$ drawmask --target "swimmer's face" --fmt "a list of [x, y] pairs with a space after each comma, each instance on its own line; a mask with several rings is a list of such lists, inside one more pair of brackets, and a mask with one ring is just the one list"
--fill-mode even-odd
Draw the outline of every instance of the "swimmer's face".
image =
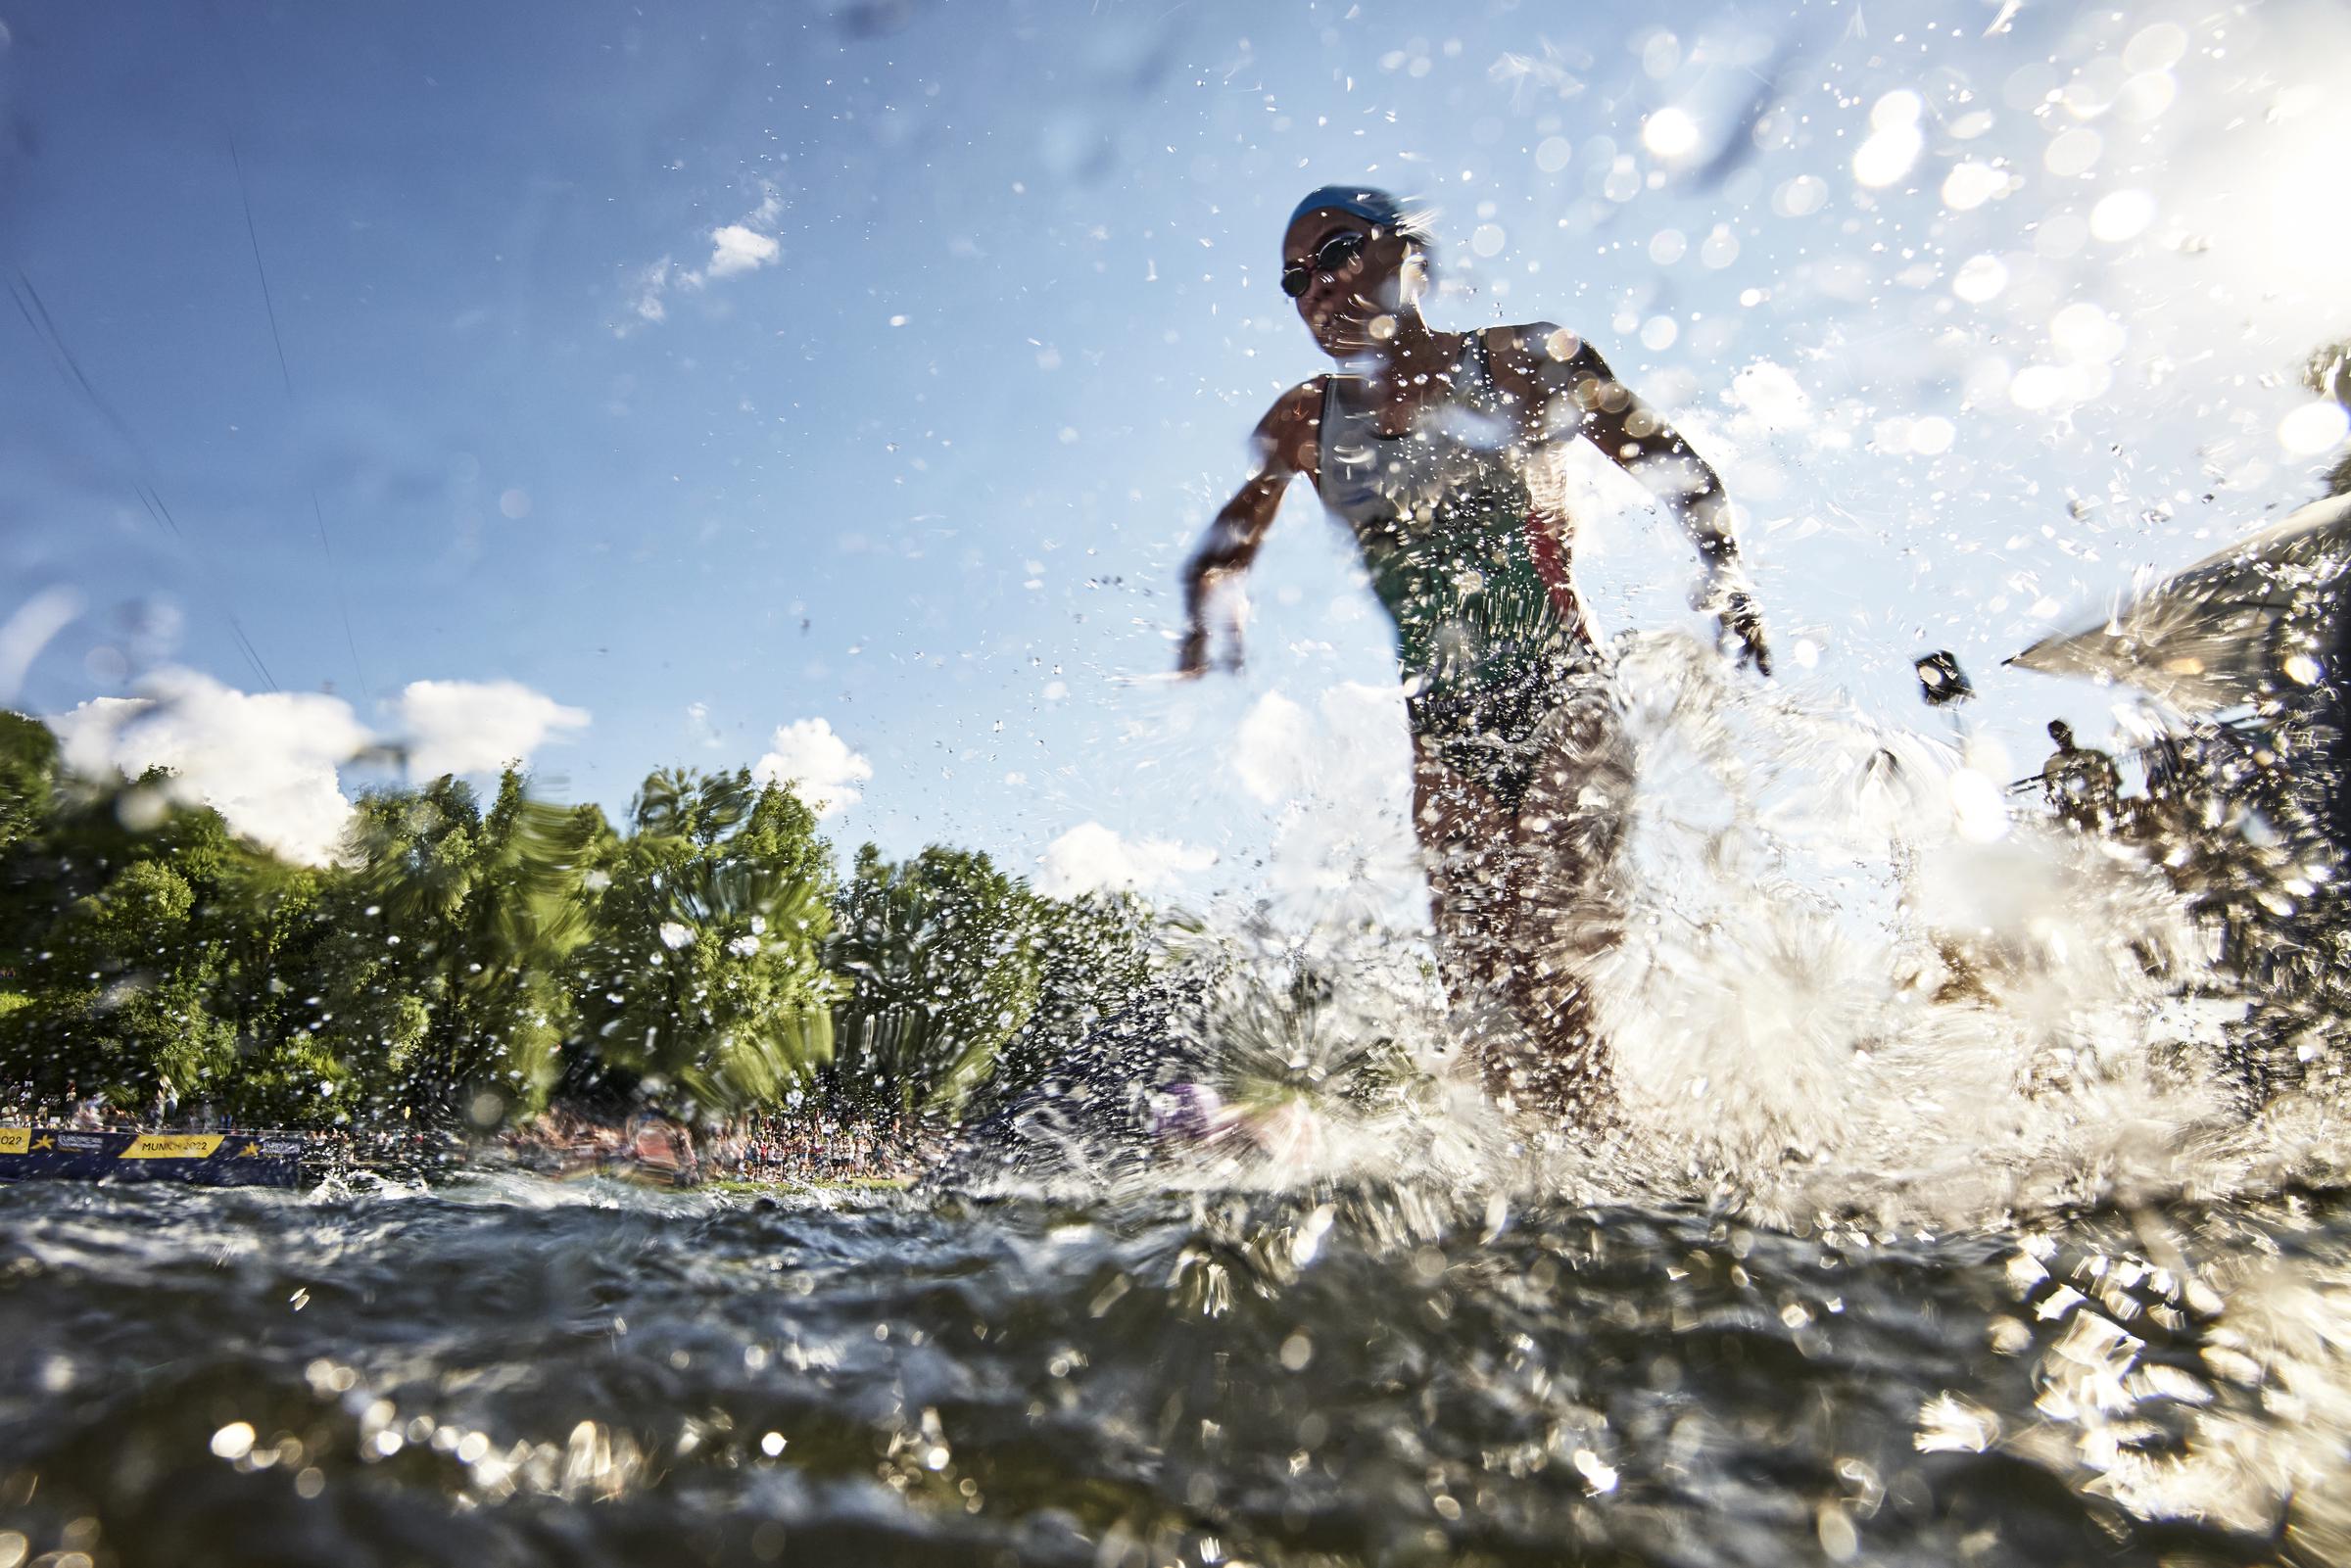
[[[1306, 287], [1294, 300], [1300, 317], [1324, 351], [1336, 357], [1359, 353], [1378, 342], [1377, 322], [1394, 316], [1408, 297], [1407, 263], [1413, 253], [1412, 242], [1392, 230], [1380, 228], [1352, 213], [1323, 208], [1301, 215], [1285, 232], [1281, 253], [1283, 268], [1303, 267]], [[1327, 269], [1319, 260], [1329, 257], [1335, 241], [1341, 253], [1350, 238], [1361, 245], [1354, 254]]]

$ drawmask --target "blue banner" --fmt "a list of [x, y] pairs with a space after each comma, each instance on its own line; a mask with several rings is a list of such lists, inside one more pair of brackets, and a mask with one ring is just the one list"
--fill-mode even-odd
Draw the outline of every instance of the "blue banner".
[[289, 1133], [163, 1133], [42, 1127], [0, 1127], [0, 1180], [52, 1179], [138, 1181], [163, 1180], [214, 1186], [242, 1185], [298, 1186], [306, 1144], [302, 1135]]

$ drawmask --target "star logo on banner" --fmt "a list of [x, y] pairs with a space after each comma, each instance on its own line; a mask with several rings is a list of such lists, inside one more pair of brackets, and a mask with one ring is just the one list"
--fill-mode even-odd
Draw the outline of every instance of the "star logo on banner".
[[249, 1141], [239, 1152], [239, 1157], [259, 1157], [262, 1152], [258, 1143]]
[[54, 1137], [44, 1134], [31, 1142], [30, 1149], [34, 1151], [52, 1150], [56, 1148]]

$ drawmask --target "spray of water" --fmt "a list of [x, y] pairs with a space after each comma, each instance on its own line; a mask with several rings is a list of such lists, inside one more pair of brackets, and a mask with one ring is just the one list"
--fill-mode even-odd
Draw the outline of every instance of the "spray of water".
[[1616, 677], [1640, 766], [1624, 931], [1591, 972], [1617, 1065], [1622, 1114], [1606, 1132], [1507, 1123], [1468, 1086], [1426, 948], [1362, 917], [1360, 892], [1337, 922], [1275, 912], [1277, 927], [1195, 956], [1195, 1004], [1168, 1010], [1176, 1062], [1125, 1061], [1150, 1158], [1088, 1164], [1091, 1180], [1119, 1172], [1155, 1184], [1471, 1181], [1496, 1191], [1703, 1201], [1768, 1223], [1975, 1226], [2077, 1205], [2222, 1194], [2330, 1169], [2333, 1112], [2298, 1098], [2248, 1118], [2222, 1067], [2222, 1028], [2243, 1010], [2211, 972], [2205, 944], [2170, 883], [2143, 856], [2003, 804], [2004, 759], [1730, 678], [1712, 652], [1676, 634], [1626, 639]]
[[[2030, 1465], [2131, 1521], [2183, 1521], [2281, 1544], [2301, 1561], [2351, 1554], [2351, 1366], [2344, 1360], [2351, 1275], [2298, 1191], [2341, 1182], [2342, 1111], [2321, 1089], [2279, 1097], [2252, 1114], [2231, 1073], [2224, 1030], [2243, 1012], [2173, 884], [2145, 855], [2004, 805], [2005, 758], [1730, 679], [1709, 649], [1664, 635], [1627, 641], [1615, 673], [1640, 769], [1624, 931], [1592, 972], [1617, 1066], [1620, 1113], [1604, 1132], [1506, 1121], [1469, 1081], [1426, 947], [1363, 913], [1379, 902], [1352, 888], [1341, 919], [1291, 906], [1193, 954], [1186, 990], [1112, 1051], [1138, 1141], [1106, 1155], [1075, 1101], [1054, 1107], [1061, 1166], [1087, 1193], [1188, 1190], [1193, 1218], [1160, 1284], [1182, 1311], [1214, 1319], [1297, 1289], [1335, 1234], [1410, 1266], [1584, 1204], [1629, 1215], [1697, 1206], [1736, 1257], [1750, 1221], [1853, 1259], [1935, 1235], [1988, 1264], [1969, 1273], [1990, 1328], [1976, 1382], [1916, 1392], [1915, 1449]], [[1819, 1505], [1819, 1541], [1838, 1561], [1902, 1480], [1857, 1457], [1838, 1461], [1843, 1497]], [[1790, 1298], [1778, 1310], [1800, 1350], [1824, 1309]]]

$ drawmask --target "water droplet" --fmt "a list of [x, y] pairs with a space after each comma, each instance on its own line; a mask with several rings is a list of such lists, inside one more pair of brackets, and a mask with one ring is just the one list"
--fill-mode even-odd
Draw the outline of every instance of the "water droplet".
[[2053, 365], [2036, 364], [2021, 369], [2012, 380], [2009, 389], [2010, 398], [2017, 406], [2028, 411], [2039, 411], [2052, 407], [2066, 398], [2071, 383], [2064, 371]]
[[2006, 175], [1991, 165], [1969, 160], [1956, 166], [1945, 178], [1941, 193], [1943, 204], [1954, 212], [1972, 211], [2001, 193], [2006, 187]]
[[1828, 192], [1826, 183], [1816, 176], [1803, 173], [1784, 182], [1773, 193], [1773, 211], [1781, 216], [1804, 216], [1819, 210], [1826, 200]]
[[2089, 221], [2090, 232], [2095, 238], [2108, 243], [2120, 243], [2135, 237], [2151, 223], [2156, 211], [2156, 203], [2152, 195], [2142, 190], [2127, 189], [2112, 193], [2099, 201], [2092, 210]]
[[2087, 363], [2106, 363], [2117, 357], [2123, 349], [2126, 336], [2122, 325], [2096, 305], [2084, 302], [2066, 306], [2052, 320], [2050, 330], [2052, 343], [2069, 358]]
[[2301, 456], [2313, 455], [2329, 451], [2351, 433], [2351, 413], [2342, 404], [2329, 400], [2320, 400], [2305, 404], [2286, 414], [2278, 427], [2278, 438], [2288, 452]]
[[1850, 1561], [1858, 1551], [1858, 1536], [1852, 1521], [1843, 1508], [1833, 1503], [1822, 1504], [1816, 1515], [1816, 1531], [1823, 1551], [1832, 1561], [1841, 1563]]
[[1874, 132], [1855, 152], [1851, 166], [1855, 179], [1865, 187], [1884, 187], [1900, 180], [1911, 168], [1923, 147], [1923, 135], [1915, 122], [1900, 122], [1888, 125]]
[[2094, 130], [2085, 127], [2073, 127], [2053, 139], [2043, 153], [2043, 165], [2051, 172], [2067, 178], [2082, 175], [2095, 166], [2103, 151], [2103, 138]]
[[1642, 127], [1642, 140], [1649, 151], [1662, 159], [1677, 160], [1687, 157], [1698, 147], [1701, 128], [1688, 113], [1676, 107], [1667, 107], [1651, 116]]
[[2176, 23], [2164, 22], [2149, 26], [2135, 34], [2122, 52], [2122, 65], [2133, 72], [2167, 71], [2184, 57], [2189, 41], [2187, 31]]
[[1925, 416], [1913, 422], [1909, 431], [1909, 445], [1912, 451], [1923, 455], [1938, 455], [1949, 450], [1955, 441], [1956, 429], [1950, 420], [1938, 416]]

